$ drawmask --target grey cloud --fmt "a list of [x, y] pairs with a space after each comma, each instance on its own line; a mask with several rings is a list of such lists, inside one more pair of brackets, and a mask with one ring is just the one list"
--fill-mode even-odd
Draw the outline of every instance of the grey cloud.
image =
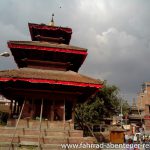
[[[131, 99], [138, 91], [142, 82], [150, 80], [149, 73], [150, 75], [149, 67], [150, 45], [150, 32], [149, 28], [150, 24], [149, 10], [150, 4], [149, 0], [141, 1], [143, 0], [98, 0], [80, 0], [82, 1], [74, 0], [43, 0], [45, 1], [37, 0], [28, 0], [24, 1], [16, 0], [1, 0], [0, 5], [0, 37], [1, 51], [7, 49], [6, 41], [11, 40], [30, 40], [27, 22], [44, 23], [48, 23], [51, 18], [51, 14], [55, 12], [55, 21], [57, 26], [68, 26], [73, 28], [73, 32], [71, 44], [87, 48], [89, 54], [79, 72], [98, 78], [106, 79], [111, 83], [118, 85], [127, 97]], [[0, 68], [4, 69], [16, 67], [13, 61], [13, 58], [5, 60], [0, 60], [1, 63]]]

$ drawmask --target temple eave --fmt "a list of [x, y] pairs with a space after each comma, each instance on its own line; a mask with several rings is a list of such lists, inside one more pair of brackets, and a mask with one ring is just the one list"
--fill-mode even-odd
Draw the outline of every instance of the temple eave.
[[41, 25], [33, 23], [28, 23], [29, 27], [30, 28], [34, 28], [44, 30], [42, 29], [49, 30], [61, 30], [70, 34], [72, 34], [72, 29], [70, 28], [65, 27], [67, 28], [64, 27], [54, 26], [42, 25], [41, 23]]
[[[11, 50], [12, 48], [15, 49], [13, 48], [18, 49], [23, 49], [32, 50], [47, 51], [61, 52], [66, 53], [78, 54], [83, 55], [87, 55], [87, 50], [85, 49], [75, 47], [67, 46], [63, 44], [62, 45], [57, 47], [55, 43], [55, 46], [54, 44], [50, 44], [47, 42], [39, 42], [41, 43], [35, 42], [29, 42], [29, 44], [27, 40], [26, 42], [24, 41], [19, 41], [13, 42], [15, 41], [10, 41], [8, 42], [8, 46]], [[47, 46], [48, 44], [50, 46]], [[47, 45], [45, 45], [46, 43]], [[36, 45], [37, 44], [39, 45]]]
[[23, 81], [33, 83], [45, 83], [50, 84], [54, 84], [58, 85], [57, 84], [61, 85], [76, 86], [86, 87], [97, 88], [102, 88], [102, 84], [85, 83], [79, 82], [64, 81], [53, 80], [43, 79], [38, 79], [24, 78], [0, 78], [1, 83], [2, 82], [13, 81]]

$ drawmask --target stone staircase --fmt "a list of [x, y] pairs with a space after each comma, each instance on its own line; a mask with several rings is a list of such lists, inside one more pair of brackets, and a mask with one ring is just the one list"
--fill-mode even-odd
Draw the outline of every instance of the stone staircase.
[[[8, 126], [2, 127], [0, 127], [0, 150], [30, 150], [34, 149], [47, 150], [62, 150], [64, 149], [71, 150], [71, 149], [61, 147], [61, 144], [73, 144], [88, 143], [90, 144], [94, 142], [94, 138], [92, 137], [83, 137], [83, 131], [79, 130], [74, 130], [73, 128], [73, 124], [66, 122], [65, 124], [62, 122], [56, 122], [42, 121], [41, 132], [39, 129], [39, 121], [35, 120], [34, 121], [24, 120], [20, 120], [18, 127], [15, 132], [15, 127], [7, 127], [11, 125], [8, 122]], [[14, 137], [12, 142], [12, 139], [13, 135]], [[76, 148], [72, 148], [73, 149], [78, 149]]]

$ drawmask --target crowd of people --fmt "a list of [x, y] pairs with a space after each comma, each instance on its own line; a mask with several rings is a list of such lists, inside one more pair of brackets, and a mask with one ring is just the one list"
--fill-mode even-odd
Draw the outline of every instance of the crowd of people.
[[[125, 143], [128, 144], [142, 144], [140, 145], [144, 144], [142, 145], [146, 144], [149, 144], [150, 145], [150, 134], [146, 134], [136, 133], [135, 134], [128, 136], [130, 135], [125, 134]], [[150, 150], [150, 146], [147, 148], [145, 146], [145, 150]], [[137, 148], [136, 150], [138, 150]]]
[[150, 143], [150, 134], [143, 134], [143, 135], [139, 133], [137, 133], [130, 135], [130, 136], [126, 134], [125, 135], [125, 143], [136, 143], [141, 144], [147, 142], [145, 141], [149, 141]]

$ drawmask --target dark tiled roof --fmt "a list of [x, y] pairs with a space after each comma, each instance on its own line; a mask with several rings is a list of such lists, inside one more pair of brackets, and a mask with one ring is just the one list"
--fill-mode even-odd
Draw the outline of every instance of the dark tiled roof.
[[48, 25], [41, 23], [43, 24], [29, 23], [27, 24], [31, 27], [33, 27], [39, 29], [53, 30], [63, 30], [63, 31], [68, 33], [72, 33], [72, 29], [67, 27], [56, 26], [52, 26]]
[[[62, 43], [69, 44], [71, 38], [72, 30], [72, 29], [67, 27], [67, 28], [55, 26], [51, 26], [43, 24], [39, 24], [29, 23], [28, 26], [29, 24], [29, 28], [32, 40], [35, 41], [40, 41], [38, 40], [42, 41], [41, 40], [40, 38], [35, 37], [39, 35], [41, 36], [48, 37], [59, 38], [59, 37], [63, 38], [63, 41], [61, 41]], [[45, 39], [42, 39], [43, 42], [44, 40], [45, 42]]]
[[59, 44], [47, 42], [32, 41], [10, 41], [8, 42], [9, 46], [11, 44], [21, 45], [36, 46], [44, 47], [53, 48], [67, 49], [74, 50], [83, 51], [87, 51], [87, 49], [78, 47], [65, 44]]
[[97, 84], [101, 84], [103, 83], [99, 80], [94, 79], [80, 74], [72, 71], [63, 71], [47, 70], [36, 69], [26, 68], [20, 68], [22, 69], [18, 69], [10, 70], [0, 71], [0, 78], [19, 78], [36, 79], [45, 79], [49, 80], [64, 81], [77, 82], [82, 83]]
[[110, 131], [117, 132], [124, 132], [125, 130], [121, 128], [115, 126], [111, 128]]

